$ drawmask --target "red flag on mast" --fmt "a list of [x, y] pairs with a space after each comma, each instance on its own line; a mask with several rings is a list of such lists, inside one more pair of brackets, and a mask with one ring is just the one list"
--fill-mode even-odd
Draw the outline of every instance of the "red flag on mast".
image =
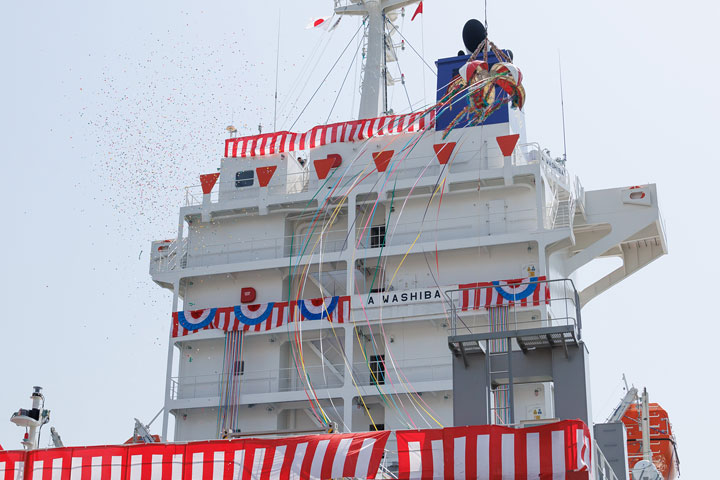
[[415, 18], [418, 14], [423, 13], [423, 3], [421, 0], [411, 19], [411, 21], [414, 21]]

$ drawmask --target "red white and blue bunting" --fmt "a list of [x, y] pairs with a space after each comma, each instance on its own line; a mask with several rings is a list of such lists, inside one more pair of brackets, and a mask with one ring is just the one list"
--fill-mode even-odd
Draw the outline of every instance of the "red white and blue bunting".
[[345, 323], [349, 321], [350, 315], [350, 296], [336, 296], [332, 297], [286, 302], [272, 302], [263, 304], [245, 305], [176, 312], [172, 314], [173, 319], [172, 336], [176, 337], [188, 335], [201, 330], [218, 329], [225, 331], [234, 331], [257, 332], [271, 330], [295, 321], [303, 321], [324, 320], [335, 323]]
[[550, 302], [550, 290], [545, 276], [536, 277], [465, 284], [458, 285], [462, 291], [461, 300], [461, 311], [504, 306], [539, 306]]

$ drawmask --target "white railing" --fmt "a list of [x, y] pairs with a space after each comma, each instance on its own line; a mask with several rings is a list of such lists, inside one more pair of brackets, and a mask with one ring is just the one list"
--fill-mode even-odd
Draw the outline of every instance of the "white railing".
[[[306, 377], [316, 389], [338, 388], [343, 386], [345, 368], [343, 364], [309, 365], [299, 372], [295, 367], [260, 371], [248, 371], [236, 376], [241, 380], [241, 394], [257, 394], [300, 391], [304, 389], [307, 384], [307, 380], [303, 380], [302, 375]], [[211, 374], [207, 375], [171, 377], [170, 393], [173, 400], [219, 397], [222, 385], [229, 380], [228, 374]]]
[[196, 246], [191, 243], [189, 248], [187, 266], [192, 267], [260, 260], [265, 260], [303, 255], [310, 257], [311, 254], [339, 252], [347, 248], [347, 230], [332, 230], [324, 232], [320, 242], [320, 228], [310, 236], [300, 235], [262, 238], [226, 243], [206, 244], [200, 243]]
[[568, 228], [572, 229], [574, 216], [575, 204], [575, 200], [572, 196], [564, 200], [559, 200], [555, 195], [545, 210], [545, 228], [551, 230], [561, 228]]
[[[531, 297], [527, 302], [527, 306], [522, 306], [521, 300], [517, 300], [509, 306], [508, 330], [519, 330], [531, 328], [539, 328], [555, 326], [573, 326], [578, 338], [581, 338], [582, 327], [579, 306], [579, 298], [572, 279], [557, 279], [535, 282], [521, 282], [513, 285], [518, 286], [533, 284], [537, 284], [536, 288], [547, 289], [550, 298], [534, 306]], [[494, 287], [481, 286], [454, 290], [447, 292], [449, 304], [450, 328], [451, 336], [492, 332], [492, 326], [486, 310], [481, 303], [479, 308], [474, 308], [474, 302], [476, 290], [490, 290]], [[468, 303], [463, 303], [466, 296]], [[546, 294], [539, 298], [547, 298]]]
[[151, 246], [151, 252], [150, 273], [168, 272], [180, 268], [185, 268], [187, 259], [187, 238], [183, 238], [179, 243], [175, 240], [170, 242], [153, 242]]
[[[531, 229], [537, 225], [537, 209], [506, 210], [502, 212], [488, 212], [470, 217], [455, 217], [438, 219], [429, 218], [424, 221], [412, 222], [396, 222], [392, 219], [386, 229], [385, 240], [386, 247], [393, 246], [407, 245], [415, 242], [420, 243], [460, 239], [525, 231]], [[357, 230], [359, 248], [371, 248], [371, 241], [370, 228], [364, 231], [360, 226]]]
[[384, 362], [359, 362], [353, 364], [353, 376], [355, 383], [359, 386], [385, 385], [389, 388], [407, 385], [410, 389], [412, 384], [431, 381], [443, 381], [452, 379], [452, 364], [450, 355], [439, 357], [404, 359], [394, 362], [386, 354]]
[[[370, 228], [356, 227], [356, 240], [353, 246], [346, 230], [335, 230], [325, 231], [321, 242], [319, 229], [311, 236], [301, 235], [261, 238], [225, 243], [204, 243], [200, 241], [188, 243], [187, 238], [183, 239], [179, 247], [175, 241], [169, 245], [167, 254], [153, 260], [151, 264], [151, 273], [164, 272], [179, 268], [205, 266], [303, 256], [307, 258], [312, 254], [341, 252], [356, 245], [360, 249], [379, 248], [380, 242], [373, 247], [371, 241]], [[457, 217], [411, 222], [390, 223], [386, 230], [384, 244], [386, 248], [393, 246], [406, 246], [410, 244], [473, 238], [527, 231], [535, 228], [537, 224], [537, 210], [533, 208], [488, 212], [472, 217]], [[573, 198], [561, 202], [556, 199], [545, 209], [543, 222], [546, 229], [572, 227], [574, 204]]]
[[593, 479], [596, 480], [618, 480], [617, 476], [595, 440], [593, 440], [593, 453], [592, 457], [593, 461], [593, 472], [594, 470]]
[[[452, 369], [451, 356], [405, 359], [393, 363], [390, 357], [386, 356], [384, 363], [362, 362], [354, 363], [352, 367], [354, 383], [358, 386], [388, 385], [384, 388], [400, 387], [404, 385], [409, 388], [416, 383], [432, 381], [446, 381], [452, 379]], [[326, 389], [343, 387], [345, 371], [345, 364], [324, 364], [308, 366], [300, 374], [295, 367], [282, 368], [273, 370], [243, 372], [239, 377], [242, 394], [257, 394], [302, 391], [309, 381], [314, 389]], [[222, 384], [229, 380], [226, 374], [209, 374], [204, 375], [172, 377], [171, 382], [171, 396], [172, 400], [219, 397]]]
[[[266, 190], [269, 195], [279, 195], [283, 196], [307, 192], [309, 188], [310, 172], [308, 169], [300, 172], [281, 175], [277, 173], [273, 176], [268, 185]], [[217, 182], [214, 186], [210, 194], [210, 203], [217, 203], [220, 199], [225, 200], [259, 199], [263, 188], [258, 184], [257, 179], [253, 177], [253, 185], [242, 187], [237, 187], [235, 180]], [[194, 185], [185, 187], [185, 206], [202, 205], [204, 196], [201, 185]]]
[[577, 207], [584, 216], [585, 210], [585, 192], [584, 188], [581, 183], [579, 177], [575, 176], [574, 179], [573, 192], [573, 196], [576, 202]]
[[556, 183], [560, 185], [568, 191], [571, 191], [571, 182], [570, 175], [566, 167], [555, 159], [551, 158], [546, 150], [539, 149], [538, 145], [540, 160], [540, 162], [546, 174]]
[[[450, 168], [452, 173], [475, 172], [479, 170], [498, 169], [503, 167], [504, 159], [499, 147], [487, 143], [476, 149], [460, 149], [454, 157], [451, 165], [439, 165], [434, 154], [418, 155], [415, 151], [404, 160], [404, 152], [397, 152], [398, 156], [403, 158], [402, 163], [395, 170], [392, 165], [394, 179], [416, 179], [421, 175], [426, 178], [433, 179]], [[281, 175], [277, 172], [270, 181], [266, 191], [269, 196], [282, 196], [293, 195], [316, 191], [326, 181], [317, 179], [316, 175], [309, 168], [300, 172]], [[262, 191], [255, 178], [252, 186], [236, 188], [234, 180], [216, 183], [210, 194], [210, 202], [215, 203], [221, 200], [259, 199]], [[557, 163], [548, 156], [536, 142], [518, 145], [511, 157], [512, 165], [519, 166], [543, 162], [549, 168], [558, 168]], [[202, 205], [204, 196], [200, 185], [185, 186], [185, 206]], [[365, 167], [359, 167], [352, 172], [345, 172], [341, 167], [342, 173], [348, 179], [357, 174]], [[373, 176], [368, 181], [376, 181]], [[327, 183], [334, 185], [334, 180]]]

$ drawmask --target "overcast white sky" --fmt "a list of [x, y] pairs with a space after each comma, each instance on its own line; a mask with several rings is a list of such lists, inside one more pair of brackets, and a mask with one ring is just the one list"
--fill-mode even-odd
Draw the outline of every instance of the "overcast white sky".
[[[239, 2], [44, 1], [7, 3], [3, 10], [0, 126], [2, 195], [5, 213], [0, 244], [2, 254], [0, 297], [5, 313], [0, 328], [0, 445], [17, 449], [22, 432], [5, 420], [17, 407], [26, 407], [32, 385], [43, 385], [54, 424], [68, 445], [124, 442], [132, 433], [133, 416], [148, 422], [162, 406], [171, 294], [152, 284], [148, 272], [149, 241], [173, 237], [184, 186], [198, 184], [198, 174], [212, 172], [219, 165], [225, 126], [233, 122], [246, 134], [262, 123], [265, 131], [271, 130], [278, 14], [281, 18], [278, 128], [289, 126], [359, 25], [348, 18], [332, 33], [304, 30], [310, 18], [330, 13], [331, 0]], [[535, 1], [489, 0], [490, 36], [500, 47], [512, 49], [526, 81], [528, 137], [560, 155], [562, 147], [557, 54], [562, 56], [567, 125], [568, 165], [589, 190], [656, 182], [667, 227], [670, 253], [597, 299], [584, 310], [585, 338], [591, 352], [594, 419], [602, 421], [619, 399], [622, 372], [668, 410], [678, 438], [682, 472], [689, 478], [700, 478], [712, 456], [713, 436], [719, 430], [716, 339], [720, 338], [714, 295], [714, 241], [720, 232], [714, 203], [720, 171], [717, 162], [717, 21], [720, 11], [717, 1]], [[431, 62], [463, 49], [460, 32], [467, 18], [483, 18], [483, 1], [426, 0], [423, 22], [404, 20], [403, 34]], [[330, 120], [346, 120], [355, 114], [359, 97], [352, 61], [353, 45], [294, 129], [302, 131], [326, 121], [342, 79], [350, 67], [349, 78]], [[399, 55], [413, 103], [432, 98], [435, 78], [423, 65], [409, 48]], [[396, 86], [392, 101], [397, 113], [408, 108], [405, 93]], [[306, 85], [296, 79], [309, 58], [316, 72]]]

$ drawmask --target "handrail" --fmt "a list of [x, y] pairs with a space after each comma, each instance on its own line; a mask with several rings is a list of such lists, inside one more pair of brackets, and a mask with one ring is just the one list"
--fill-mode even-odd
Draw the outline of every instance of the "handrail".
[[[507, 305], [510, 310], [511, 316], [509, 330], [519, 330], [544, 326], [572, 326], [579, 340], [582, 336], [582, 326], [579, 299], [577, 291], [572, 280], [567, 278], [546, 280], [533, 282], [529, 281], [516, 283], [515, 286], [537, 284], [539, 288], [549, 287], [550, 293], [549, 298], [538, 305], [530, 305], [523, 307], [519, 300]], [[449, 303], [450, 329], [452, 336], [477, 333], [489, 333], [491, 329], [489, 318], [485, 319], [485, 308], [462, 310], [462, 306], [458, 307], [460, 296], [463, 292], [473, 292], [478, 289], [494, 287], [481, 286], [455, 289], [446, 292]], [[517, 316], [519, 312], [539, 312], [539, 317], [532, 317], [526, 320], [527, 315]], [[470, 316], [476, 320], [476, 324], [469, 324]], [[467, 317], [468, 322], [462, 317]]]
[[[276, 369], [257, 371], [248, 371], [237, 374], [214, 374], [179, 376], [171, 377], [170, 392], [172, 400], [220, 396], [221, 385], [231, 376], [240, 376], [242, 380], [242, 392], [246, 394], [256, 394], [301, 391], [307, 380], [300, 377], [295, 367], [289, 367]], [[344, 364], [307, 365], [302, 374], [311, 379], [315, 388], [338, 388], [343, 386], [345, 368]]]
[[[384, 364], [378, 363], [378, 371], [383, 371], [382, 377], [378, 378], [378, 372], [372, 371], [369, 363], [357, 362], [351, 365], [354, 381], [357, 386], [368, 386], [388, 383], [399, 384], [446, 380], [450, 378], [452, 364], [449, 358], [444, 357], [424, 357], [408, 359], [393, 363], [387, 358]], [[296, 367], [287, 367], [278, 369], [244, 372], [240, 375], [243, 383], [243, 394], [253, 394], [301, 391], [306, 380], [299, 376]], [[172, 400], [219, 396], [221, 385], [229, 375], [225, 374], [206, 374], [202, 375], [177, 376], [171, 378], [170, 392]], [[303, 375], [311, 379], [314, 389], [341, 388], [344, 384], [346, 365], [341, 363], [306, 366]]]
[[[308, 238], [305, 234], [259, 238], [226, 243], [203, 243], [189, 244], [187, 238], [183, 238], [180, 244], [175, 241], [170, 244], [167, 251], [154, 259], [151, 268], [151, 272], [166, 272], [178, 268], [178, 258], [182, 262], [180, 268], [184, 268], [188, 265], [214, 265], [232, 262], [293, 257], [303, 253], [310, 254], [320, 233], [319, 229], [310, 238], [310, 248], [305, 248]], [[467, 217], [452, 217], [433, 220], [392, 223], [386, 229], [384, 246], [404, 246], [410, 243], [487, 236], [521, 231], [526, 226], [536, 226], [538, 211], [534, 208], [485, 213], [470, 223]], [[364, 232], [357, 228], [355, 241], [346, 237], [349, 231], [342, 229], [325, 231], [322, 243], [322, 251], [328, 253], [341, 252], [356, 245], [362, 249], [373, 248], [370, 242], [370, 229]], [[572, 226], [574, 204], [572, 199], [545, 207], [545, 211], [541, 213], [545, 227], [550, 230]]]
[[[305, 171], [273, 176], [268, 186], [268, 194], [273, 195], [291, 195], [308, 192], [311, 182], [316, 183], [318, 187], [322, 181], [318, 181], [311, 173], [308, 167]], [[526, 165], [547, 162], [552, 164], [552, 159], [545, 159], [545, 155], [538, 143], [532, 142], [518, 145], [511, 157], [511, 161], [514, 166]], [[499, 147], [484, 145], [479, 148], [462, 150], [463, 154], [472, 156], [468, 159], [454, 161], [454, 165], [464, 164], [485, 163], [492, 158], [499, 163], [493, 168], [501, 168], [502, 155]], [[227, 180], [222, 182], [217, 182], [211, 192], [211, 202], [215, 203], [219, 197], [219, 191], [230, 192], [230, 196], [238, 195], [248, 197], [258, 195], [260, 188], [257, 184], [239, 189], [234, 189], [235, 180]], [[185, 186], [186, 206], [200, 205], [203, 201], [202, 187], [198, 185]], [[430, 153], [426, 155], [413, 154], [413, 160], [425, 160], [429, 166], [426, 173], [437, 170], [441, 165], [431, 164], [431, 160], [435, 158], [434, 154]], [[423, 165], [412, 165], [414, 166], [397, 170], [395, 175], [402, 175], [418, 169], [424, 170]], [[485, 165], [485, 169], [490, 169], [489, 165]], [[302, 185], [298, 188], [296, 184]]]
[[592, 443], [593, 453], [593, 460], [594, 480], [619, 480], [613, 469], [595, 440], [593, 439]]
[[[356, 386], [368, 386], [380, 384], [400, 384], [447, 380], [451, 377], [452, 363], [450, 357], [445, 356], [441, 357], [426, 357], [411, 359], [405, 359], [394, 362], [388, 357], [382, 362], [357, 362], [352, 364], [353, 378]], [[368, 367], [373, 363], [377, 365], [378, 371], [373, 371]], [[383, 376], [378, 376], [381, 371]]]

